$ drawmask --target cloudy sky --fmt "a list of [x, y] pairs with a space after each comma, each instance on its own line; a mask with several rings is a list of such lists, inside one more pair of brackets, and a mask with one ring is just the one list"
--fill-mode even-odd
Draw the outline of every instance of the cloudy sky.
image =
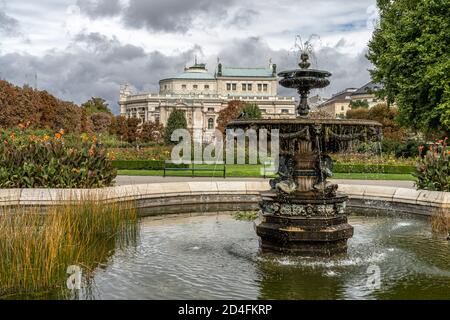
[[[63, 99], [81, 103], [93, 96], [106, 98], [116, 112], [120, 84], [129, 83], [139, 91], [158, 91], [158, 80], [180, 73], [185, 66], [193, 63], [195, 57], [208, 64], [210, 70], [214, 71], [218, 57], [225, 66], [250, 67], [267, 66], [270, 59], [282, 69], [295, 67], [297, 57], [293, 49], [296, 35], [301, 35], [305, 41], [312, 35], [318, 35], [313, 42], [315, 49], [314, 66], [331, 71], [333, 75], [331, 87], [317, 93], [326, 96], [348, 87], [360, 87], [370, 80], [368, 70], [370, 65], [365, 56], [377, 14], [374, 0], [195, 0], [0, 0], [0, 77], [19, 85], [35, 83], [35, 74], [38, 75], [38, 88], [47, 90]], [[283, 95], [290, 93], [282, 90]]]

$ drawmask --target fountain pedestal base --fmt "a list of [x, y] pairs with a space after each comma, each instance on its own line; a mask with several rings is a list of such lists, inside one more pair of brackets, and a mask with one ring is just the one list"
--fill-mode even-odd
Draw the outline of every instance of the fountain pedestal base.
[[332, 198], [322, 198], [316, 194], [301, 194], [280, 197], [277, 193], [263, 194], [263, 199], [261, 203], [262, 213], [262, 221], [257, 227], [257, 233], [261, 240], [261, 246], [262, 250], [272, 251], [300, 255], [315, 256], [319, 255], [328, 256], [347, 252], [347, 240], [353, 236], [354, 230], [348, 223], [348, 219], [345, 212], [347, 197], [342, 194]]

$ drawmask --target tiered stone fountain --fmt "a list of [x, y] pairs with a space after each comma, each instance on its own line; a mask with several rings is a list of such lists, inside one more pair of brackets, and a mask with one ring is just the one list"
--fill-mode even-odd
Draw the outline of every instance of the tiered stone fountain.
[[347, 252], [347, 240], [353, 236], [354, 230], [348, 223], [346, 211], [347, 196], [337, 192], [338, 186], [327, 181], [332, 175], [333, 163], [327, 152], [337, 150], [352, 141], [380, 141], [382, 137], [382, 126], [378, 122], [329, 119], [314, 119], [309, 116], [308, 95], [311, 89], [329, 86], [331, 73], [326, 71], [310, 69], [309, 55], [304, 51], [301, 55], [300, 69], [282, 72], [278, 75], [283, 79], [279, 82], [284, 87], [297, 89], [301, 97], [296, 119], [288, 120], [238, 120], [231, 123], [228, 128], [255, 129], [280, 130], [280, 155], [279, 178], [271, 181], [272, 190], [264, 195], [261, 203], [262, 221], [257, 227], [257, 233], [261, 240], [261, 248], [265, 250], [304, 255], [323, 255], [327, 256]]

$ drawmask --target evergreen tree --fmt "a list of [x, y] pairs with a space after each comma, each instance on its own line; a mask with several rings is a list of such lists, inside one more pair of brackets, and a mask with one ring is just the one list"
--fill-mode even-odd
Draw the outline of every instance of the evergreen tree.
[[262, 112], [258, 106], [256, 104], [252, 103], [247, 103], [246, 105], [245, 103], [243, 110], [243, 114], [245, 119], [261, 119], [262, 117]]
[[187, 130], [187, 122], [185, 114], [182, 110], [176, 110], [171, 113], [171, 114], [168, 120], [166, 129], [165, 134], [165, 140], [166, 144], [174, 144], [171, 140], [171, 135], [172, 137], [173, 132], [179, 129], [183, 129]]

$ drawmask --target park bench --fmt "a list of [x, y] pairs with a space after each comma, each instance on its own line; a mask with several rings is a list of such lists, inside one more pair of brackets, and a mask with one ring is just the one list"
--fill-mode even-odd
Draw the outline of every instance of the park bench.
[[[212, 164], [207, 164], [200, 162], [195, 161], [191, 162], [190, 166], [183, 166], [177, 165], [172, 161], [165, 161], [164, 172], [164, 177], [166, 177], [168, 172], [172, 171], [177, 172], [183, 171], [186, 172], [191, 172], [191, 176], [194, 177], [196, 172], [219, 172], [223, 174], [223, 177], [225, 180], [227, 171], [225, 162], [216, 162]], [[214, 169], [210, 168], [210, 166], [214, 166]], [[205, 168], [206, 164], [208, 168]]]

